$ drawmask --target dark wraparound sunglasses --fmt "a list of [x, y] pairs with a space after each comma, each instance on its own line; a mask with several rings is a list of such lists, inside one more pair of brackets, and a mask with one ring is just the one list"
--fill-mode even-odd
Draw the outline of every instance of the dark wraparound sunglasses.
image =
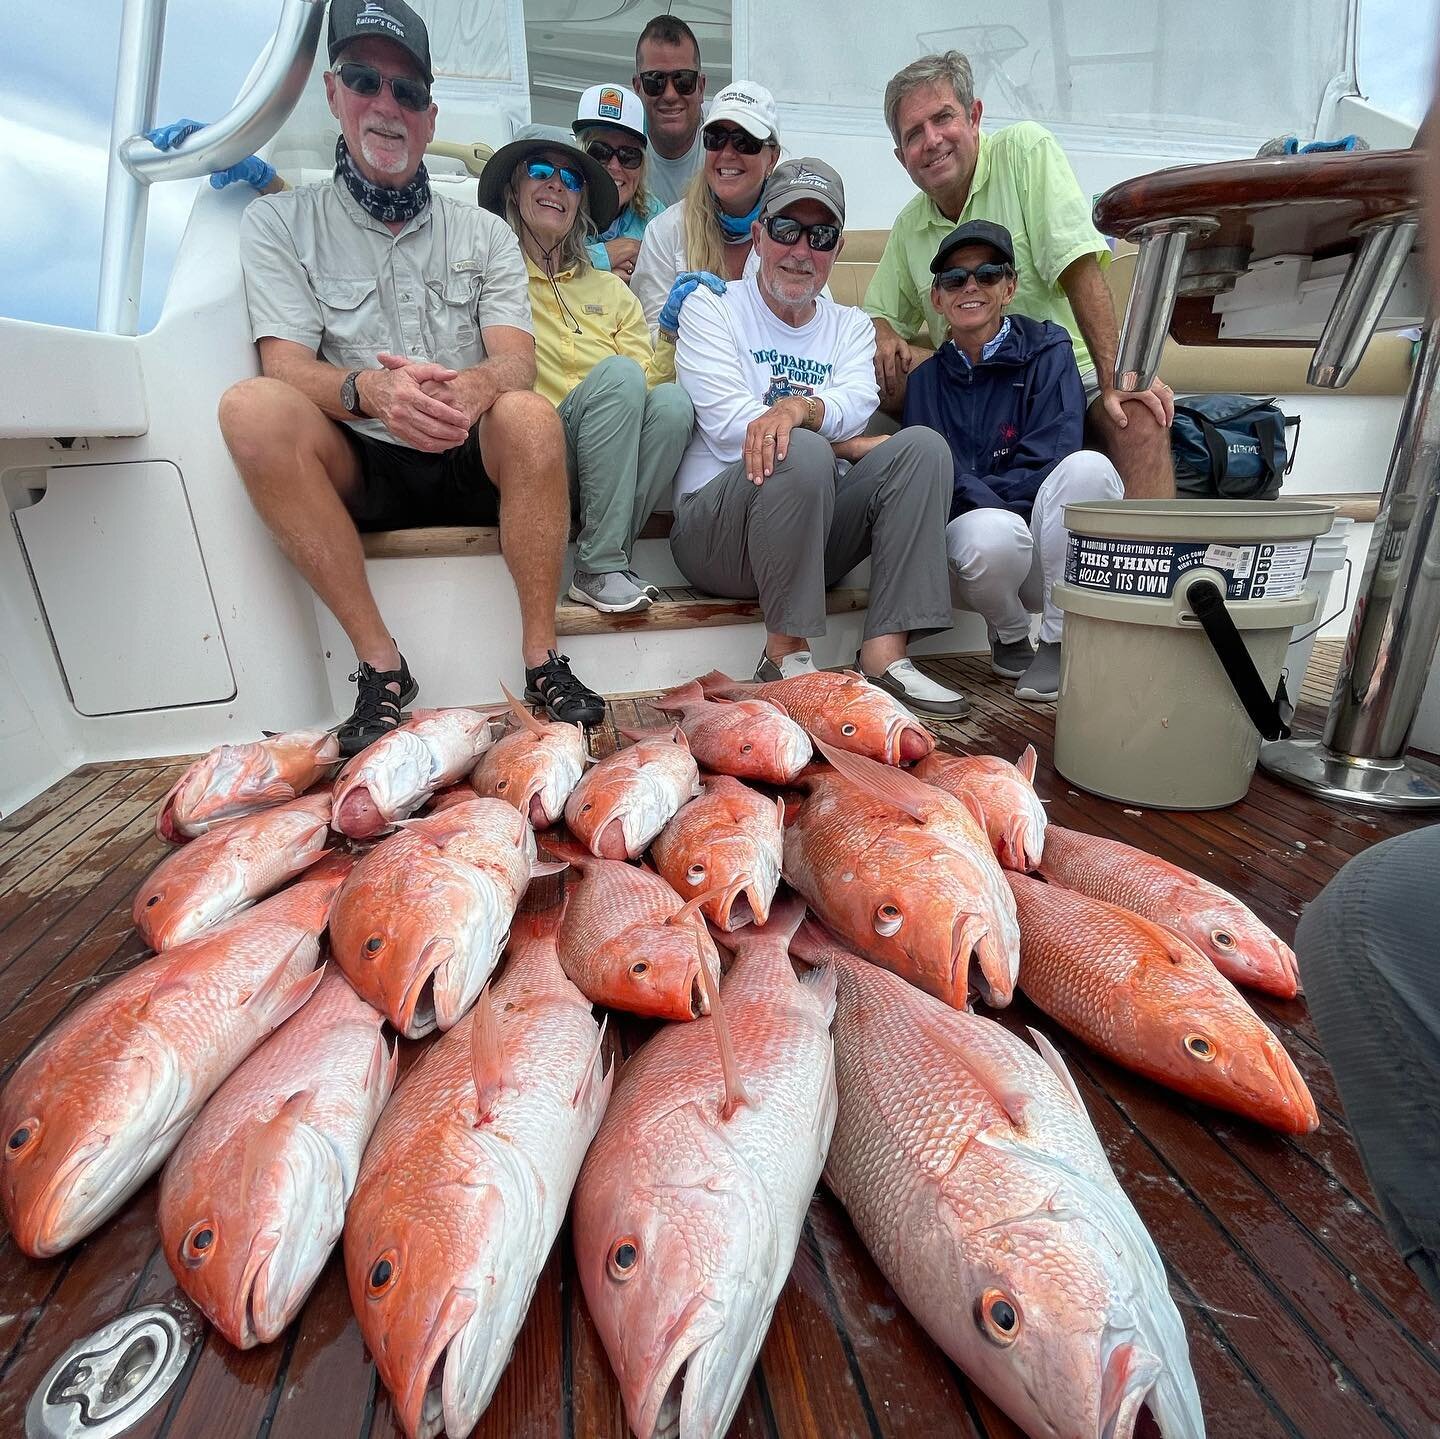
[[558, 166], [550, 162], [531, 158], [527, 163], [527, 172], [530, 178], [537, 181], [545, 181], [558, 174], [564, 187], [571, 192], [578, 193], [584, 189], [585, 179], [582, 173], [567, 166]]
[[721, 152], [730, 144], [739, 155], [754, 156], [765, 147], [766, 142], [738, 128], [713, 127], [705, 129], [702, 133], [702, 143], [706, 151], [717, 153]]
[[799, 242], [802, 236], [806, 237], [810, 250], [818, 252], [828, 252], [836, 247], [841, 234], [840, 227], [831, 223], [804, 224], [788, 216], [770, 216], [764, 222], [765, 230], [774, 242], [783, 246], [792, 247]]
[[348, 90], [360, 96], [368, 98], [378, 95], [383, 86], [388, 84], [396, 103], [403, 108], [417, 113], [426, 110], [431, 102], [430, 90], [424, 82], [410, 77], [398, 76], [384, 76], [374, 67], [358, 62], [347, 62], [338, 66], [334, 72]]
[[678, 95], [688, 97], [694, 93], [698, 85], [700, 72], [695, 69], [682, 69], [673, 71], [653, 70], [640, 71], [635, 77], [646, 95], [652, 98], [659, 98], [665, 91], [667, 82], [672, 83]]
[[616, 158], [624, 169], [631, 171], [638, 170], [644, 162], [644, 151], [638, 147], [627, 145], [613, 147], [604, 141], [594, 140], [587, 144], [586, 153], [602, 165], [606, 164], [612, 157]]
[[990, 288], [1000, 283], [1012, 273], [1011, 266], [1001, 263], [987, 262], [971, 269], [957, 267], [942, 271], [935, 278], [935, 284], [944, 291], [957, 291], [964, 288], [972, 275], [980, 286]]

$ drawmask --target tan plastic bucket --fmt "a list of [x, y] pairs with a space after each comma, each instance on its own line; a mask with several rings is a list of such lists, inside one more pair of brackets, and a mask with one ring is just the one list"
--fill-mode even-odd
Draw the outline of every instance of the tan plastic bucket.
[[1154, 808], [1204, 809], [1228, 806], [1243, 797], [1251, 782], [1262, 738], [1289, 734], [1276, 692], [1293, 627], [1313, 620], [1317, 599], [1303, 588], [1314, 539], [1329, 530], [1334, 507], [1315, 502], [1201, 501], [1101, 501], [1066, 505], [1065, 520], [1070, 533], [1065, 578], [1052, 593], [1065, 618], [1055, 746], [1055, 766], [1071, 783], [1107, 798]]

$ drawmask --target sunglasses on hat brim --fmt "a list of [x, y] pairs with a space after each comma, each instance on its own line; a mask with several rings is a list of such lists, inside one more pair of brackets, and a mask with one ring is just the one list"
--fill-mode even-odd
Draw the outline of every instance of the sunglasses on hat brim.
[[805, 224], [789, 216], [777, 215], [768, 217], [763, 222], [767, 233], [774, 242], [783, 246], [792, 247], [803, 237], [807, 240], [810, 250], [817, 252], [828, 252], [836, 248], [842, 231], [837, 224], [826, 222]]
[[612, 146], [606, 142], [597, 139], [586, 143], [585, 150], [588, 155], [604, 166], [613, 156], [625, 170], [631, 171], [638, 170], [644, 162], [644, 152], [640, 147], [627, 145]]
[[758, 138], [740, 128], [708, 127], [702, 133], [702, 143], [705, 150], [714, 153], [723, 152], [727, 145], [733, 147], [738, 154], [749, 156], [758, 155], [768, 142]]
[[536, 158], [526, 160], [526, 171], [531, 180], [546, 181], [558, 174], [562, 184], [566, 189], [574, 193], [579, 193], [584, 189], [586, 181], [582, 172], [576, 169]]
[[425, 111], [431, 103], [431, 94], [428, 86], [421, 80], [404, 76], [385, 76], [373, 66], [354, 61], [342, 63], [333, 71], [347, 90], [364, 98], [375, 97], [387, 83], [396, 103], [403, 108], [417, 113]]
[[634, 77], [649, 98], [657, 98], [664, 94], [667, 83], [671, 83], [679, 96], [687, 97], [695, 93], [698, 85], [700, 72], [695, 69], [682, 69], [673, 71], [651, 70], [641, 71]]
[[951, 292], [963, 289], [972, 276], [981, 287], [992, 288], [1014, 273], [1010, 264], [998, 262], [986, 262], [972, 268], [954, 267], [941, 271], [935, 277], [933, 283], [942, 290]]

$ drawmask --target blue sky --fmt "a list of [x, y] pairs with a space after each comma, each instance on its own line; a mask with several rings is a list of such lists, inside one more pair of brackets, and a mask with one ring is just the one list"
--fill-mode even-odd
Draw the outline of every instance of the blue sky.
[[[106, 168], [105, 163], [122, 0], [69, 0], [58, 23], [56, 7], [9, 6], [7, 44], [0, 60], [0, 185], [13, 200], [0, 211], [0, 315], [84, 327], [93, 325]], [[158, 117], [213, 119], [228, 107], [265, 43], [279, 10], [278, 0], [169, 0]], [[1359, 87], [1375, 104], [1417, 121], [1429, 97], [1439, 0], [1363, 0]], [[152, 324], [197, 182], [163, 184], [152, 189], [142, 325]]]

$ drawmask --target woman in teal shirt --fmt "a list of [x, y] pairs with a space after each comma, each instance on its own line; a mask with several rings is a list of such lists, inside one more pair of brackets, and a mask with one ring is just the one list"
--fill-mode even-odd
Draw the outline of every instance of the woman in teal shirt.
[[619, 194], [620, 208], [613, 223], [586, 247], [595, 268], [612, 271], [629, 284], [645, 227], [665, 206], [646, 191], [647, 148], [643, 106], [638, 96], [626, 86], [605, 84], [589, 87], [582, 96], [572, 130], [584, 150], [606, 168]]

